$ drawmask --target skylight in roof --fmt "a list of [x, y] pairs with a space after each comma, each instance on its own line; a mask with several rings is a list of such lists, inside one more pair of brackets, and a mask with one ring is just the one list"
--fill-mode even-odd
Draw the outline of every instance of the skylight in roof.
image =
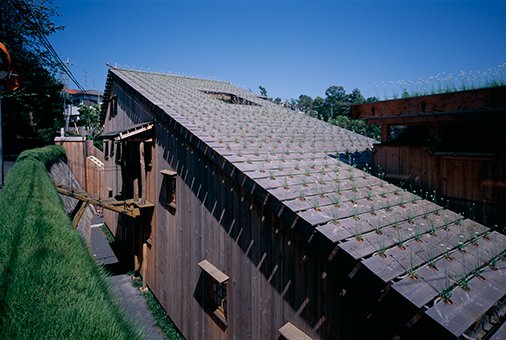
[[229, 104], [241, 105], [258, 106], [262, 106], [244, 98], [238, 96], [234, 94], [222, 92], [210, 91], [201, 91], [211, 96], [216, 99]]

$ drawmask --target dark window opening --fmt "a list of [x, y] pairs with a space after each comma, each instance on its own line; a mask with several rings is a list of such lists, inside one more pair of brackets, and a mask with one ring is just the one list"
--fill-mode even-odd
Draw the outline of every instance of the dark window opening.
[[227, 298], [227, 289], [229, 278], [227, 275], [222, 272], [207, 260], [202, 260], [199, 265], [203, 271], [204, 295], [204, 300], [207, 311], [211, 313], [213, 317], [217, 318], [225, 327], [227, 324], [228, 303]]
[[246, 99], [230, 93], [219, 92], [209, 91], [201, 91], [211, 96], [216, 99], [229, 104], [243, 105], [256, 106], [260, 106], [260, 105]]
[[104, 159], [107, 160], [109, 159], [109, 153], [110, 141], [106, 140], [105, 142], [104, 140], [103, 147], [103, 151]]
[[163, 204], [168, 207], [175, 209], [176, 207], [176, 194], [177, 172], [167, 169], [165, 169], [160, 171], [163, 176], [164, 176], [162, 186], [162, 195]]
[[211, 278], [210, 280], [211, 282], [210, 286], [211, 308], [222, 315], [225, 319], [227, 314], [227, 291], [225, 283], [219, 283], [215, 280]]
[[395, 125], [389, 126], [388, 137], [387, 142], [392, 143], [401, 143], [405, 145], [425, 145], [428, 143], [429, 139], [428, 129], [426, 125]]

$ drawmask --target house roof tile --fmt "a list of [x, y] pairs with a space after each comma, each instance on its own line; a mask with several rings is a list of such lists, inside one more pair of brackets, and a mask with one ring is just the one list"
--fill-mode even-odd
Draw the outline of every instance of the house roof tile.
[[[410, 193], [336, 159], [339, 154], [350, 152], [361, 152], [372, 149], [375, 140], [293, 111], [261, 98], [254, 94], [225, 82], [121, 69], [110, 69], [108, 84], [114, 76], [120, 78], [179, 124], [194, 141], [205, 145], [207, 152], [225, 161], [231, 173], [238, 171], [253, 189], [263, 190], [263, 195], [280, 209], [279, 213], [289, 214], [300, 223], [304, 223], [348, 254], [386, 284], [396, 281], [394, 288], [415, 306], [427, 305], [458, 289], [462, 281], [477, 276], [491, 264], [503, 260], [506, 252], [506, 237], [481, 225]], [[486, 245], [489, 239], [497, 240], [496, 247], [481, 247], [472, 264], [452, 275], [442, 272], [446, 285], [433, 284], [427, 276], [428, 268], [451, 257], [457, 258], [466, 247], [473, 247], [478, 241]], [[205, 92], [217, 92], [241, 98], [254, 105], [229, 104]], [[466, 326], [470, 316], [457, 309], [446, 306], [444, 311]], [[430, 317], [444, 326], [444, 321], [431, 311]], [[462, 327], [457, 330], [462, 334], [468, 328]]]

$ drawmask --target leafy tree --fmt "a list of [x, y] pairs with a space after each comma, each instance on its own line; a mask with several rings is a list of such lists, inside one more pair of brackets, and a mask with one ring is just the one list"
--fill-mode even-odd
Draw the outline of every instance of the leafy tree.
[[259, 84], [259, 88], [261, 96], [266, 97], [267, 97], [267, 92], [266, 88], [260, 85]]
[[102, 140], [98, 140], [96, 137], [102, 133], [103, 129], [103, 125], [100, 118], [100, 106], [97, 104], [90, 105], [86, 105], [82, 104], [79, 108], [80, 117], [79, 124], [85, 128], [87, 132], [87, 140], [93, 140], [96, 147], [102, 150]]
[[[313, 99], [309, 96], [305, 95], [300, 95], [297, 104], [299, 108], [307, 114], [318, 119], [327, 121], [333, 124], [375, 139], [380, 139], [380, 127], [376, 125], [366, 124], [364, 120], [351, 118], [351, 112], [350, 108], [352, 104], [360, 104], [366, 101], [359, 89], [355, 89], [348, 95], [342, 86], [331, 86], [325, 91], [326, 99], [318, 96]], [[371, 96], [367, 101], [377, 101], [377, 98]]]
[[100, 107], [98, 104], [88, 105], [81, 104], [79, 108], [80, 117], [79, 124], [87, 129], [89, 139], [93, 139], [101, 133], [103, 129], [100, 119]]
[[41, 37], [46, 37], [62, 28], [55, 25], [50, 18], [58, 15], [50, 0], [39, 0], [28, 2], [18, 0], [2, 0], [0, 4], [0, 40], [8, 47], [12, 60], [13, 66], [20, 78], [21, 86], [19, 90], [11, 93], [3, 91], [5, 97], [2, 102], [4, 130], [6, 141], [13, 140], [18, 136], [41, 142], [50, 142], [61, 125], [63, 108], [61, 94], [62, 84], [55, 78], [57, 67], [53, 57], [42, 42]]
[[317, 96], [313, 101], [313, 107], [314, 113], [313, 111], [312, 116], [317, 118], [321, 120], [325, 120], [325, 117], [328, 117], [330, 112], [328, 110], [326, 106], [325, 100], [321, 97]]
[[366, 101], [365, 99], [358, 88], [355, 88], [347, 97], [347, 101], [351, 104], [361, 104], [365, 102]]
[[296, 110], [298, 109], [298, 101], [292, 98], [290, 99], [285, 100], [284, 105], [283, 103], [284, 107], [285, 107], [295, 111]]
[[313, 100], [310, 96], [301, 94], [298, 99], [297, 103], [298, 109], [306, 113], [310, 113], [313, 109]]
[[341, 127], [355, 132], [375, 139], [379, 140], [381, 135], [381, 129], [379, 125], [367, 124], [364, 120], [360, 119], [355, 119], [345, 116], [337, 116], [329, 121], [330, 123]]
[[349, 97], [346, 92], [342, 86], [330, 86], [326, 91], [325, 105], [328, 107], [324, 115], [324, 120], [328, 121], [331, 118], [333, 118], [339, 115], [343, 115], [350, 116], [350, 110]]

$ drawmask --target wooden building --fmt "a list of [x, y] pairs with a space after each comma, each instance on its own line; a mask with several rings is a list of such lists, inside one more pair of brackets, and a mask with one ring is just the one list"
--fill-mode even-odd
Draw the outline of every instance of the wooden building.
[[495, 87], [376, 102], [352, 106], [352, 113], [355, 118], [364, 118], [369, 123], [382, 125], [381, 143], [374, 146], [373, 163], [381, 168], [387, 179], [405, 183], [412, 186], [435, 194], [446, 199], [450, 208], [461, 212], [490, 226], [497, 225], [506, 227], [506, 137], [503, 130], [503, 119], [506, 114], [506, 86]]
[[502, 326], [506, 288], [505, 236], [339, 161], [339, 154], [370, 149], [375, 141], [354, 133], [284, 108], [224, 82], [112, 68], [108, 72], [103, 111], [105, 116], [103, 196], [134, 199], [142, 214], [135, 218], [104, 211], [106, 223], [121, 244], [132, 264], [185, 337], [192, 339], [294, 339], [317, 338], [333, 339], [402, 337], [410, 339], [432, 335], [439, 339], [506, 332]]

